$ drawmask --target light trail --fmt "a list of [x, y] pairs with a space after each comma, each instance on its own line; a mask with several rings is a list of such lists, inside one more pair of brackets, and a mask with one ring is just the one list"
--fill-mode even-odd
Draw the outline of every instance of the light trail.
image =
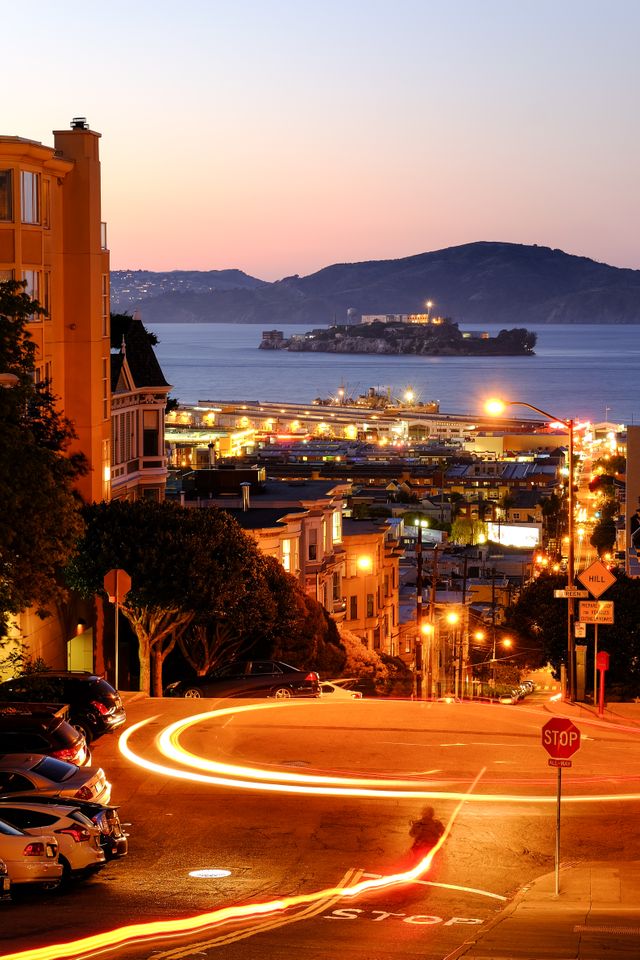
[[[419, 780], [337, 778], [290, 772], [276, 772], [255, 767], [224, 764], [193, 755], [179, 745], [178, 736], [194, 724], [223, 715], [261, 709], [282, 709], [282, 704], [230, 707], [199, 714], [169, 725], [157, 739], [162, 753], [174, 762], [193, 769], [178, 768], [147, 759], [134, 752], [129, 744], [130, 737], [157, 717], [151, 717], [129, 728], [120, 738], [119, 746], [123, 755], [133, 763], [151, 772], [187, 781], [246, 790], [299, 795], [402, 799], [466, 801], [472, 803], [540, 804], [549, 805], [557, 803], [555, 791], [548, 794], [482, 793], [437, 789], [431, 781], [425, 781], [425, 787], [418, 788]], [[587, 804], [625, 800], [640, 800], [640, 793], [581, 795], [573, 795], [566, 793], [562, 802], [574, 804]], [[199, 770], [211, 770], [217, 773], [204, 773]], [[593, 778], [588, 782], [599, 782], [599, 778]], [[610, 777], [603, 777], [604, 782], [610, 782]], [[550, 791], [554, 785], [549, 781]]]
[[[197, 934], [231, 921], [243, 920], [248, 921], [271, 914], [281, 914], [288, 910], [335, 898], [352, 899], [375, 890], [407, 885], [417, 880], [428, 871], [435, 856], [445, 843], [466, 800], [473, 796], [471, 792], [463, 795], [450, 816], [441, 837], [422, 859], [411, 869], [397, 873], [358, 881], [349, 886], [336, 886], [313, 892], [260, 903], [251, 903], [227, 907], [185, 918], [131, 924], [108, 931], [64, 943], [53, 944], [2, 955], [1, 960], [79, 960], [130, 945], [190, 934]], [[482, 769], [468, 789], [473, 790], [483, 774]]]

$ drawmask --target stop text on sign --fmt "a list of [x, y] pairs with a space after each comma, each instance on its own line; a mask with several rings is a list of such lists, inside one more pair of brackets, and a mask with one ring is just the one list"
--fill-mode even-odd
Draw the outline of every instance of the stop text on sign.
[[546, 748], [552, 748], [554, 753], [559, 749], [568, 750], [572, 753], [576, 751], [579, 745], [580, 735], [576, 728], [572, 730], [545, 730], [543, 734], [543, 743]]

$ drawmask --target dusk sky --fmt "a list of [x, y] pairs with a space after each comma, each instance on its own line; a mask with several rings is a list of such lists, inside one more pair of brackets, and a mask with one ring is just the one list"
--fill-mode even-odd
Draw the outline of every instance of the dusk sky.
[[72, 117], [85, 116], [102, 137], [103, 217], [107, 222], [112, 269], [218, 269], [236, 267], [265, 279], [309, 273], [334, 262], [400, 257], [481, 239], [543, 244], [620, 266], [640, 268], [640, 136], [638, 119], [640, 3], [630, 0], [310, 0], [112, 0], [108, 3], [30, 0], [3, 12], [4, 35], [12, 37], [11, 50], [3, 49], [4, 76], [13, 78], [11, 95], [3, 98], [0, 133], [52, 143], [52, 129], [67, 128]]

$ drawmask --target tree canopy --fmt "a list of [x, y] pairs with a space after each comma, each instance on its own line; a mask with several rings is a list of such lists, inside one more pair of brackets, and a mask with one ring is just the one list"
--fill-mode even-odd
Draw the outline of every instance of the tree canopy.
[[0, 636], [6, 633], [10, 616], [36, 605], [44, 615], [46, 606], [62, 596], [58, 573], [71, 554], [74, 542], [82, 531], [79, 500], [73, 489], [76, 478], [87, 470], [83, 455], [68, 455], [67, 451], [74, 434], [72, 425], [59, 411], [48, 381], [36, 382], [35, 371], [36, 349], [28, 328], [29, 320], [46, 312], [24, 292], [25, 282], [0, 281], [0, 373], [13, 373], [18, 380], [13, 388], [0, 389], [0, 503]]
[[226, 649], [234, 655], [272, 656], [317, 668], [325, 657], [343, 661], [344, 654], [320, 605], [306, 596], [295, 578], [289, 576], [275, 560], [264, 556], [231, 516], [220, 509], [185, 508], [174, 503], [139, 500], [98, 504], [86, 508], [86, 533], [67, 572], [69, 584], [85, 594], [102, 593], [103, 577], [111, 569], [125, 569], [133, 582], [121, 608], [138, 637], [142, 690], [149, 690], [152, 664], [154, 668], [154, 694], [162, 694], [162, 663], [177, 642], [196, 672], [207, 672]]

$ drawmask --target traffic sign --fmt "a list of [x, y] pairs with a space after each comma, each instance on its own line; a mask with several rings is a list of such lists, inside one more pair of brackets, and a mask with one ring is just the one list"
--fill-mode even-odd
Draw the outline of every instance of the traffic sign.
[[554, 598], [571, 599], [579, 599], [581, 598], [586, 599], [589, 595], [589, 591], [577, 588], [566, 588], [562, 589], [554, 589]]
[[601, 560], [596, 560], [587, 568], [578, 575], [580, 582], [586, 587], [593, 597], [598, 598], [610, 587], [616, 582], [616, 578]]
[[572, 760], [568, 759], [564, 759], [548, 758], [548, 765], [552, 767], [561, 768], [565, 768], [572, 767]]
[[580, 747], [580, 732], [571, 719], [564, 717], [553, 717], [542, 727], [542, 745], [553, 760], [568, 760]]
[[584, 623], [603, 624], [614, 624], [614, 601], [604, 601], [594, 600], [592, 601], [580, 601], [579, 606], [579, 620]]
[[574, 629], [575, 637], [578, 639], [586, 638], [586, 623], [578, 621], [574, 621]]

